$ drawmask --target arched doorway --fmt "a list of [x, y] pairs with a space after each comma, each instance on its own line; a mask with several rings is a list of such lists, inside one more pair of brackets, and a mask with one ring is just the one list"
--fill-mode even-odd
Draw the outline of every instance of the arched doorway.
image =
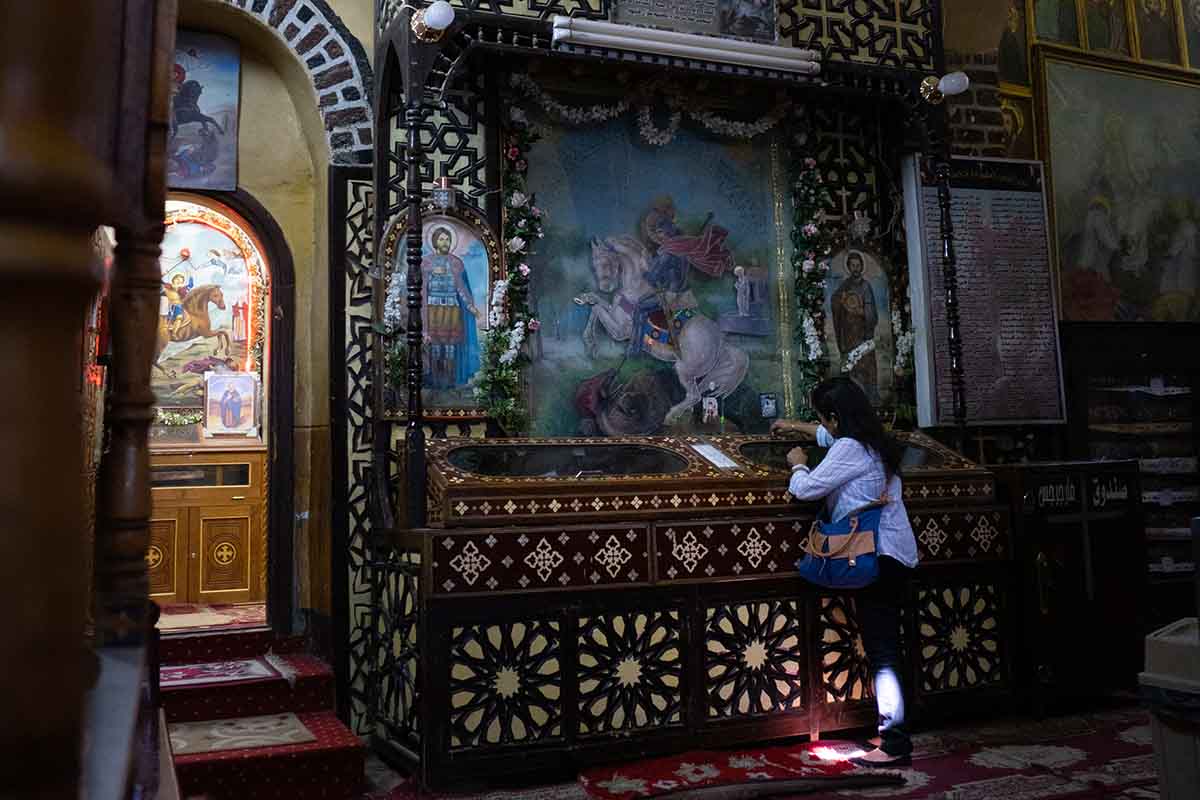
[[265, 626], [290, 631], [292, 604], [292, 554], [293, 304], [294, 271], [290, 254], [276, 221], [248, 193], [173, 193], [168, 197], [161, 259], [162, 286], [152, 381], [158, 415], [151, 430], [153, 511], [148, 559], [151, 597], [164, 608], [160, 626], [164, 633], [235, 630]]

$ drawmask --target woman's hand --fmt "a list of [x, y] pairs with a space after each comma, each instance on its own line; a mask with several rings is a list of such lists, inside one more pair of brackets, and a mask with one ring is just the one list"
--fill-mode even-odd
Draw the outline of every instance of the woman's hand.
[[807, 452], [805, 448], [801, 447], [795, 447], [788, 452], [786, 457], [789, 464], [793, 468], [797, 466], [807, 465]]
[[771, 433], [775, 435], [798, 434], [810, 437], [815, 438], [818, 425], [814, 423], [803, 422], [796, 420], [789, 420], [781, 419], [775, 421], [771, 427]]

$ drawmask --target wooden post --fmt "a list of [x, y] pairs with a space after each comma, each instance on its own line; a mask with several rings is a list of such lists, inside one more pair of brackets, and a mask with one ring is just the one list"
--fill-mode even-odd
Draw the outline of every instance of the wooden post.
[[423, 387], [423, 295], [422, 254], [423, 232], [421, 207], [423, 194], [420, 172], [420, 150], [419, 127], [424, 115], [419, 92], [409, 92], [405, 115], [407, 134], [405, 161], [407, 170], [405, 187], [408, 220], [407, 231], [407, 288], [408, 326], [407, 391], [408, 395], [406, 440], [407, 510], [408, 524], [412, 527], [424, 527], [426, 521], [425, 456], [422, 391]]
[[0, 540], [0, 607], [4, 607], [4, 657], [0, 659], [0, 786], [6, 798], [77, 797], [82, 701], [88, 677], [84, 646], [86, 600], [82, 420], [78, 402], [82, 365], [82, 332], [86, 311], [102, 280], [92, 251], [92, 236], [110, 205], [112, 177], [88, 142], [107, 75], [95, 49], [103, 34], [103, 6], [67, 0], [5, 4], [5, 23], [0, 28], [0, 258], [0, 363], [4, 364], [0, 409], [0, 517], [4, 520]]

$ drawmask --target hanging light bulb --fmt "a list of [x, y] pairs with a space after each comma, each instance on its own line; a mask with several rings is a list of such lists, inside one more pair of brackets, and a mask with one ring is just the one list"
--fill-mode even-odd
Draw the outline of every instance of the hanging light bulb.
[[929, 76], [924, 78], [920, 86], [920, 92], [923, 99], [930, 104], [937, 105], [945, 101], [945, 97], [957, 95], [967, 91], [970, 85], [969, 77], [963, 72], [957, 71], [946, 75], [940, 78]]
[[436, 0], [427, 7], [419, 10], [413, 14], [411, 22], [411, 29], [418, 39], [427, 43], [438, 42], [454, 20], [455, 14], [453, 7], [445, 0]]

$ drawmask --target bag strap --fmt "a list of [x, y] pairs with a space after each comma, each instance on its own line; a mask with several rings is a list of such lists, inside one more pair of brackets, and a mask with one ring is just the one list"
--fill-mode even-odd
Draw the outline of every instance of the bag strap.
[[873, 532], [860, 531], [839, 537], [843, 540], [833, 549], [828, 552], [823, 552], [821, 548], [826, 545], [831, 538], [817, 532], [810, 535], [804, 548], [804, 552], [816, 558], [826, 559], [835, 558], [846, 558], [853, 559], [863, 555], [876, 553], [876, 544]]

